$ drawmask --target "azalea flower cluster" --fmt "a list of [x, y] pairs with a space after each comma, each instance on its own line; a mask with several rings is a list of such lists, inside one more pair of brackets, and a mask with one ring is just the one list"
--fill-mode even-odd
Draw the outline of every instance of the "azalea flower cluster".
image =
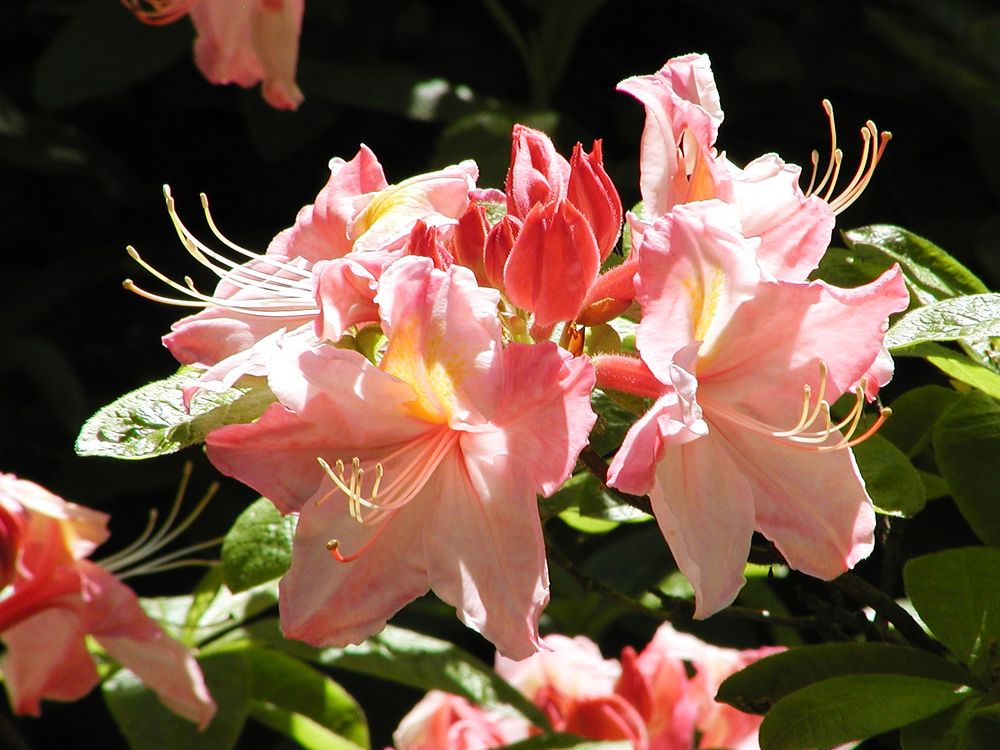
[[[126, 281], [127, 287], [149, 298], [203, 309], [177, 323], [163, 341], [180, 361], [204, 370], [187, 395], [265, 381], [275, 400], [255, 422], [218, 427], [206, 437], [208, 456], [220, 471], [252, 486], [298, 520], [291, 566], [281, 583], [280, 610], [285, 634], [318, 645], [354, 643], [379, 630], [399, 608], [431, 589], [510, 658], [528, 658], [541, 647], [536, 623], [548, 599], [548, 575], [536, 495], [551, 495], [571, 473], [596, 419], [589, 400], [595, 385], [648, 400], [611, 462], [606, 484], [630, 494], [647, 495], [668, 546], [695, 590], [696, 617], [708, 617], [736, 599], [754, 531], [772, 540], [793, 569], [832, 579], [870, 553], [875, 514], [850, 448], [880, 426], [884, 411], [865, 428], [865, 406], [891, 377], [892, 363], [882, 345], [889, 315], [907, 307], [908, 294], [896, 266], [869, 284], [847, 290], [809, 278], [828, 246], [835, 219], [865, 188], [889, 138], [869, 122], [862, 130], [863, 157], [851, 180], [837, 193], [842, 156], [834, 135], [827, 172], [802, 192], [799, 169], [771, 153], [738, 168], [714, 146], [723, 115], [707, 56], [691, 55], [670, 60], [655, 74], [627, 79], [619, 86], [647, 108], [640, 160], [642, 205], [624, 216], [627, 252], [615, 255], [623, 221], [622, 201], [603, 164], [601, 142], [563, 157], [544, 133], [516, 125], [505, 190], [479, 188], [476, 164], [465, 162], [390, 185], [375, 155], [364, 145], [351, 160], [332, 159], [328, 183], [261, 255], [236, 246], [219, 232], [203, 198], [208, 225], [237, 261], [199, 241], [180, 220], [168, 191], [168, 211], [187, 250], [221, 279], [212, 294], [165, 277], [130, 249], [135, 259], [182, 296], [165, 298]], [[635, 350], [604, 354], [585, 349], [585, 331], [621, 317], [638, 322]], [[847, 394], [844, 414], [831, 405]]]
[[9, 474], [0, 474], [0, 638], [6, 648], [0, 667], [12, 709], [19, 714], [39, 715], [41, 699], [72, 701], [85, 696], [100, 680], [86, 640], [90, 636], [109, 656], [140, 678], [171, 710], [205, 729], [217, 709], [207, 690], [199, 666], [187, 648], [167, 635], [143, 610], [134, 592], [114, 574], [135, 559], [136, 546], [99, 564], [86, 558], [108, 538], [106, 514], [66, 501], [34, 483]]
[[[593, 740], [629, 740], [636, 750], [692, 750], [696, 748], [726, 748], [730, 750], [757, 750], [757, 736], [762, 717], [746, 714], [713, 699], [724, 678], [759, 659], [782, 649], [773, 647], [743, 651], [712, 646], [663, 624], [642, 652], [626, 646], [620, 660], [604, 659], [596, 644], [582, 636], [547, 635], [544, 642], [549, 649], [519, 662], [497, 657], [496, 671], [541, 709], [554, 730]], [[478, 707], [460, 696], [432, 690], [402, 720], [394, 736], [395, 750], [479, 750], [511, 744], [541, 732], [523, 717], [506, 709]]]

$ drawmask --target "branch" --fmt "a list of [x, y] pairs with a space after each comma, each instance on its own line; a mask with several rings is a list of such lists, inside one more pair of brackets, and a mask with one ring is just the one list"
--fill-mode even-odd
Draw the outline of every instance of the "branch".
[[639, 496], [623, 492], [606, 484], [608, 468], [607, 462], [588, 444], [580, 454], [579, 459], [594, 476], [601, 481], [603, 487], [612, 495], [623, 502], [651, 516], [654, 515], [649, 496]]

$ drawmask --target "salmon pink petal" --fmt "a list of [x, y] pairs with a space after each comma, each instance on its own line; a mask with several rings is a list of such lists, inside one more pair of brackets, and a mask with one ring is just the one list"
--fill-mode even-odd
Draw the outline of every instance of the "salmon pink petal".
[[[72, 702], [86, 695], [99, 681], [92, 657], [85, 646], [84, 634], [78, 612], [73, 606], [51, 606], [4, 630], [2, 636], [7, 651], [0, 660], [0, 670], [9, 695], [12, 708], [17, 714], [40, 715], [42, 698]], [[45, 648], [39, 648], [39, 633], [45, 633]]]
[[730, 164], [733, 175], [733, 203], [739, 213], [745, 237], [760, 237], [761, 243], [757, 253], [761, 266], [778, 279], [786, 281], [805, 281], [811, 271], [815, 269], [830, 243], [835, 217], [829, 205], [817, 196], [805, 197], [799, 187], [800, 167], [785, 164], [775, 153], [756, 158], [741, 170]]
[[566, 197], [570, 176], [570, 164], [556, 152], [554, 145], [545, 133], [517, 123], [513, 130], [511, 162], [506, 181], [507, 210], [513, 217], [523, 220], [536, 204], [559, 201]]
[[566, 199], [582, 212], [591, 225], [600, 253], [601, 262], [607, 259], [618, 240], [621, 230], [623, 210], [620, 198], [608, 174], [604, 171], [601, 141], [594, 141], [592, 152], [585, 155], [580, 144], [576, 144], [570, 163], [571, 167]]
[[460, 619], [495, 644], [500, 653], [515, 659], [525, 658], [539, 650], [538, 620], [548, 600], [548, 578], [544, 546], [534, 490], [521, 475], [520, 469], [505, 456], [475, 455], [463, 445], [464, 461], [446, 460], [439, 466], [434, 511], [423, 518], [422, 545], [430, 587], [444, 601], [454, 606]]
[[[314, 287], [319, 310], [314, 325], [316, 337], [336, 344], [351, 326], [369, 323], [377, 323], [379, 319], [378, 308], [374, 301], [379, 279], [384, 266], [392, 262], [392, 255], [383, 253], [357, 254], [342, 258], [318, 263], [314, 269]], [[380, 257], [385, 261], [374, 266], [368, 261]]]
[[713, 357], [718, 340], [738, 307], [755, 294], [761, 278], [755, 255], [756, 243], [743, 238], [737, 213], [727, 204], [715, 200], [680, 205], [645, 230], [639, 257], [639, 271], [636, 283], [637, 299], [643, 308], [643, 320], [637, 335], [637, 345], [651, 371], [663, 382], [669, 382], [669, 368], [676, 353], [692, 341], [703, 342], [700, 357]]
[[535, 206], [527, 216], [507, 261], [504, 274], [504, 283], [507, 295], [514, 304], [534, 313], [534, 325], [543, 327], [574, 319], [581, 308], [588, 292], [596, 279], [600, 261], [600, 255], [591, 227], [584, 215], [566, 201]]
[[472, 201], [464, 214], [460, 217], [452, 238], [452, 250], [455, 262], [473, 270], [480, 285], [485, 286], [489, 285], [485, 267], [485, 244], [490, 228], [484, 207]]
[[521, 229], [521, 222], [510, 215], [506, 215], [493, 226], [488, 233], [484, 248], [484, 271], [488, 285], [498, 289], [504, 290], [504, 268]]
[[[342, 496], [333, 496], [320, 502], [310, 501], [300, 513], [293, 546], [292, 564], [280, 584], [280, 614], [284, 635], [318, 646], [356, 644], [383, 627], [389, 617], [409, 602], [427, 592], [429, 585], [422, 553], [420, 507], [406, 508], [400, 513], [417, 512], [408, 518], [397, 515], [372, 526], [361, 524], [345, 512], [345, 502]], [[362, 554], [350, 562], [337, 561], [326, 547], [331, 539], [336, 539], [345, 555]]]

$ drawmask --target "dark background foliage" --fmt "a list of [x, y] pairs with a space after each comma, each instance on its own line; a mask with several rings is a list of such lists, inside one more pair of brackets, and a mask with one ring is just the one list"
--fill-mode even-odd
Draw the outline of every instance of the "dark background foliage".
[[[123, 252], [128, 242], [174, 279], [196, 271], [173, 234], [158, 190], [169, 182], [184, 220], [203, 238], [211, 236], [200, 217], [199, 191], [208, 193], [221, 229], [242, 246], [261, 250], [323, 186], [331, 156], [351, 157], [363, 141], [376, 152], [391, 182], [468, 157], [480, 162], [483, 186], [502, 186], [512, 122], [521, 121], [546, 129], [567, 155], [574, 142], [603, 138], [606, 161], [627, 206], [638, 200], [637, 161], [643, 107], [614, 89], [622, 77], [653, 72], [669, 57], [697, 50], [710, 53], [726, 115], [718, 144], [739, 164], [770, 150], [803, 165], [814, 147], [826, 152], [828, 135], [819, 100], [834, 101], [847, 166], [857, 162], [857, 128], [869, 117], [896, 134], [871, 188], [840, 220], [841, 229], [879, 221], [903, 225], [947, 248], [997, 289], [1000, 279], [1000, 16], [990, 2], [914, 0], [878, 3], [778, 0], [650, 3], [589, 0], [441, 3], [412, 0], [307, 0], [299, 78], [307, 100], [298, 113], [272, 112], [253, 91], [207, 85], [191, 62], [192, 27], [186, 20], [163, 29], [140, 26], [115, 0], [17, 0], [0, 4], [0, 193], [4, 269], [0, 303], [0, 470], [38, 481], [65, 497], [113, 512], [113, 545], [120, 546], [138, 534], [150, 505], [163, 505], [172, 497], [184, 458], [196, 461], [192, 494], [199, 493], [215, 476], [197, 450], [147, 464], [76, 458], [71, 445], [81, 423], [93, 410], [131, 389], [172, 372], [176, 364], [156, 339], [179, 313], [122, 291], [126, 276], [155, 287]], [[112, 747], [119, 742], [98, 694], [76, 705], [47, 704], [43, 721], [16, 721], [30, 747], [77, 746]], [[417, 696], [373, 682], [344, 680], [369, 712], [376, 748]], [[907, 544], [925, 551], [966, 538], [967, 530], [951, 506], [933, 507], [913, 521]], [[223, 533], [252, 494], [229, 482], [195, 531], [192, 541]], [[426, 601], [407, 612], [408, 622], [489, 654], [472, 636]], [[138, 581], [141, 593], [180, 592], [195, 579], [181, 576]], [[649, 623], [607, 631], [608, 653], [652, 627]], [[284, 747], [286, 741], [263, 732], [243, 738], [247, 747]], [[922, 382], [935, 378], [922, 365], [906, 365], [899, 377]]]

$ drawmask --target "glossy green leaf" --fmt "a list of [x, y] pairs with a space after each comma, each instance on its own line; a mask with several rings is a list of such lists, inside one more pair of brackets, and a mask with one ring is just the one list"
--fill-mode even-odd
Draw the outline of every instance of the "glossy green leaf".
[[878, 434], [890, 441], [908, 456], [913, 457], [925, 448], [930, 442], [934, 426], [939, 416], [960, 398], [961, 394], [950, 388], [936, 385], [926, 385], [905, 392], [891, 402], [892, 415], [883, 425]]
[[976, 294], [947, 299], [914, 309], [895, 322], [886, 333], [885, 345], [889, 350], [927, 341], [945, 341], [967, 338], [1000, 337], [1000, 294]]
[[506, 750], [554, 750], [558, 749], [567, 750], [632, 750], [633, 744], [629, 741], [601, 741], [585, 740], [573, 735], [558, 733], [548, 733], [505, 746]]
[[765, 713], [779, 700], [807, 686], [836, 677], [851, 675], [890, 675], [914, 677], [964, 685], [975, 681], [972, 676], [964, 669], [939, 656], [910, 647], [875, 643], [836, 643], [795, 648], [766, 657], [733, 674], [721, 684], [716, 699], [747, 713]]
[[193, 35], [188, 24], [151, 27], [140, 22], [120, 4], [99, 0], [83, 5], [52, 39], [38, 61], [34, 77], [34, 90], [39, 101], [47, 108], [64, 107], [118, 91], [128, 85], [150, 77], [179, 59], [189, 57]]
[[783, 698], [768, 712], [760, 728], [759, 737], [762, 750], [805, 750], [861, 740], [904, 726], [937, 713], [966, 699], [972, 692], [970, 688], [943, 681], [898, 674], [856, 674], [832, 678], [810, 685]]
[[449, 642], [390, 625], [361, 644], [339, 648], [316, 649], [300, 642], [285, 640], [281, 634], [276, 619], [252, 624], [243, 631], [247, 637], [257, 642], [271, 645], [299, 658], [327, 667], [332, 667], [360, 673], [426, 691], [436, 689], [462, 696], [475, 703], [490, 706], [505, 704], [511, 705], [538, 726], [547, 727], [548, 722], [538, 708], [499, 676], [491, 667]]
[[[645, 411], [642, 407], [642, 400], [627, 394], [610, 394], [600, 389], [594, 389], [591, 396], [591, 404], [598, 417], [591, 432], [590, 445], [599, 455], [607, 455], [620, 446], [627, 432], [638, 416]], [[618, 397], [624, 397], [624, 401]]]
[[971, 386], [995, 398], [1000, 399], [1000, 374], [993, 371], [975, 362], [965, 355], [932, 342], [927, 342], [896, 350], [894, 356], [911, 356], [922, 357], [953, 379]]
[[215, 654], [198, 658], [209, 690], [219, 709], [204, 732], [199, 732], [194, 724], [170, 712], [136, 676], [127, 670], [121, 670], [103, 684], [103, 696], [112, 716], [133, 750], [226, 750], [235, 746], [248, 714], [250, 675], [247, 665], [240, 654]]
[[876, 434], [854, 447], [853, 451], [866, 486], [876, 508], [884, 512], [897, 515], [912, 516], [922, 510], [926, 502], [925, 487], [918, 473], [904, 453], [886, 439]]
[[[356, 702], [341, 686], [325, 675], [297, 658], [273, 649], [248, 648], [241, 651], [251, 673], [251, 711], [255, 718], [299, 741], [307, 747], [337, 750], [352, 750], [359, 747], [366, 748], [370, 745], [367, 723], [362, 711]], [[300, 741], [308, 738], [308, 743]]]
[[996, 734], [992, 739], [979, 736], [983, 733], [970, 726], [970, 721], [977, 703], [977, 697], [972, 697], [960, 703], [925, 719], [902, 728], [900, 739], [903, 750], [996, 750]]
[[100, 456], [134, 460], [150, 458], [175, 452], [185, 447], [203, 442], [209, 431], [223, 425], [249, 422], [257, 418], [275, 398], [261, 379], [221, 392], [203, 391], [194, 398], [189, 411], [184, 407], [182, 389], [194, 383], [201, 374], [199, 369], [184, 367], [169, 378], [151, 383], [127, 394], [101, 409], [85, 423], [76, 442], [75, 449], [79, 456]]
[[980, 539], [991, 545], [1000, 546], [1000, 456], [1000, 404], [985, 394], [970, 392], [952, 405], [939, 419], [933, 432], [933, 444], [938, 465], [963, 516]]
[[924, 305], [962, 295], [989, 293], [988, 289], [982, 281], [951, 255], [930, 241], [899, 227], [888, 225], [872, 225], [843, 232], [850, 248], [860, 250], [873, 249], [900, 265], [909, 289], [919, 302]]
[[836, 286], [846, 288], [854, 288], [871, 282], [888, 269], [892, 264], [892, 259], [876, 248], [863, 245], [855, 245], [850, 248], [832, 247], [828, 249], [821, 260], [819, 265], [810, 275], [811, 280], [819, 279]]
[[910, 560], [904, 567], [904, 579], [908, 596], [922, 619], [935, 635], [957, 657], [970, 666], [972, 672], [987, 680], [1000, 669], [1000, 550], [986, 547], [970, 547], [942, 551]]
[[226, 536], [222, 548], [222, 569], [225, 582], [232, 592], [239, 592], [261, 583], [280, 577], [289, 568], [296, 522], [295, 515], [283, 516], [267, 498], [260, 498], [240, 514]]

